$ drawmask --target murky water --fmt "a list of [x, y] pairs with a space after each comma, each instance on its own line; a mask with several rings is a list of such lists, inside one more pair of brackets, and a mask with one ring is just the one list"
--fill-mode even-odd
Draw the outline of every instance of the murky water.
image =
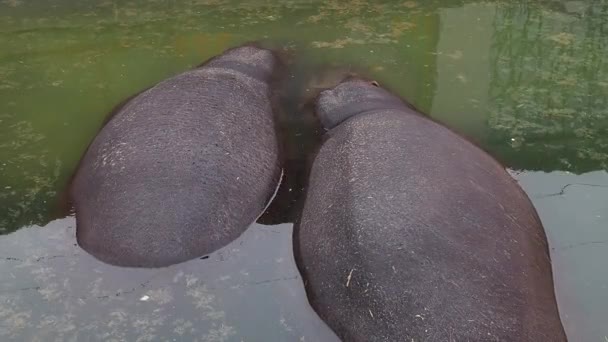
[[[245, 3], [218, 0], [132, 1], [37, 1], [4, 0], [0, 2], [0, 233], [0, 319], [0, 341], [164, 340], [235, 341], [295, 340], [322, 341], [334, 338], [306, 304], [301, 281], [292, 257], [290, 225], [254, 226], [237, 241], [207, 258], [156, 270], [121, 269], [102, 264], [75, 246], [73, 218], [58, 218], [57, 200], [80, 156], [107, 113], [120, 100], [171, 75], [183, 71], [240, 42], [258, 39], [276, 40], [297, 50], [300, 70], [326, 64], [368, 69], [372, 76], [398, 92], [423, 111], [470, 136], [513, 170], [539, 211], [550, 240], [560, 312], [571, 341], [608, 341], [608, 126], [608, 1], [436, 1], [250, 1]], [[286, 122], [298, 127], [298, 113], [292, 113]]]

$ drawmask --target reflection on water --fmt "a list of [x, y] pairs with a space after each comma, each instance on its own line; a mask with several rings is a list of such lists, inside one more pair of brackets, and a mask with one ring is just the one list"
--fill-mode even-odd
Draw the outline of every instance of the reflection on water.
[[[169, 76], [189, 68], [237, 43], [261, 38], [277, 41], [297, 51], [295, 75], [305, 75], [320, 66], [334, 64], [353, 69], [363, 68], [383, 84], [400, 93], [421, 110], [467, 134], [511, 168], [524, 171], [518, 176], [540, 212], [552, 247], [560, 307], [571, 340], [602, 341], [608, 332], [601, 319], [607, 316], [606, 267], [600, 262], [608, 257], [605, 246], [608, 193], [601, 186], [566, 185], [571, 184], [608, 184], [605, 172], [591, 172], [608, 169], [608, 80], [607, 69], [608, 37], [604, 24], [608, 11], [607, 1], [383, 1], [284, 1], [180, 0], [168, 2], [155, 0], [53, 1], [0, 0], [0, 231], [1, 271], [7, 280], [1, 286], [0, 335], [6, 339], [47, 340], [104, 336], [107, 327], [127, 340], [169, 336], [171, 331], [203, 340], [284, 340], [304, 336], [309, 340], [323, 340], [315, 331], [326, 331], [307, 306], [290, 251], [289, 228], [257, 226], [238, 240], [246, 246], [233, 253], [234, 244], [207, 260], [197, 260], [160, 271], [128, 271], [99, 264], [73, 244], [72, 219], [57, 220], [57, 200], [79, 158], [109, 110], [122, 99]], [[302, 171], [308, 158], [302, 151], [314, 149], [316, 139], [305, 130], [311, 123], [294, 102], [281, 117], [290, 169]], [[277, 208], [289, 217], [296, 212], [288, 195]], [[296, 172], [289, 184], [297, 192], [306, 173]], [[292, 94], [304, 94], [306, 87], [295, 83], [287, 87]], [[225, 254], [235, 255], [221, 262], [215, 259]], [[241, 286], [273, 279], [280, 281]]]
[[[111, 107], [124, 98], [164, 78], [184, 70], [237, 43], [260, 38], [279, 41], [297, 50], [304, 66], [331, 64], [368, 69], [371, 75], [404, 96], [417, 107], [469, 135], [510, 166], [520, 169], [582, 172], [608, 168], [607, 62], [608, 36], [603, 33], [608, 7], [605, 2], [559, 1], [536, 3], [438, 1], [420, 2], [307, 1], [238, 3], [230, 1], [179, 1], [171, 3], [141, 0], [134, 2], [123, 1], [45, 2], [4, 1], [0, 5], [0, 116], [0, 218], [0, 231], [5, 233], [30, 224], [44, 224], [56, 215], [53, 205], [79, 157]], [[296, 118], [300, 113], [288, 113]]]
[[[608, 50], [608, 23], [605, 19], [608, 14], [608, 2], [600, 1], [586, 5], [580, 1], [582, 16], [566, 16], [541, 9], [523, 9], [517, 6], [504, 6], [496, 11], [493, 23], [492, 45], [490, 51], [490, 80], [489, 124], [494, 135], [489, 144], [511, 164], [520, 168], [550, 171], [555, 169], [582, 172], [599, 169], [608, 169], [608, 72], [608, 61], [605, 57]], [[510, 138], [510, 143], [504, 144]]]

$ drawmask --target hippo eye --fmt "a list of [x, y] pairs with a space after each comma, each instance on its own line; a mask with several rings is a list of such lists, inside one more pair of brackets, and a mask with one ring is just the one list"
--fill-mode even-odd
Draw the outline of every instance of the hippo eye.
[[373, 81], [370, 83], [372, 86], [379, 87], [379, 83], [375, 81]]

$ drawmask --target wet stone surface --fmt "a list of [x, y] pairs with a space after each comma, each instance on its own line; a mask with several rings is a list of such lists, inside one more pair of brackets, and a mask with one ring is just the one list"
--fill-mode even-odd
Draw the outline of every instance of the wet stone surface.
[[3, 278], [0, 289], [0, 338], [4, 341], [201, 341], [332, 341], [333, 334], [314, 314], [307, 304], [301, 279], [295, 265], [291, 248], [292, 227], [288, 224], [273, 226], [254, 225], [240, 238], [225, 248], [206, 257], [160, 269], [119, 268], [101, 263], [75, 246], [73, 217], [50, 222], [45, 228], [32, 227], [18, 231], [0, 239], [0, 272]]

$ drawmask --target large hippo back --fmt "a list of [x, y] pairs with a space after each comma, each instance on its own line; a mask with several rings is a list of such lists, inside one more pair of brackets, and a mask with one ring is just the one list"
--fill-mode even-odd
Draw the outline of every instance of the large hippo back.
[[71, 194], [76, 210], [78, 243], [97, 258], [109, 263], [127, 266], [163, 266], [183, 261], [212, 252], [238, 237], [261, 213], [276, 188], [280, 173], [278, 162], [278, 143], [275, 135], [270, 85], [279, 61], [271, 51], [250, 46], [229, 50], [200, 67], [168, 79], [134, 97], [118, 110], [92, 142], [82, 160], [71, 187]]
[[388, 92], [355, 78], [322, 93], [317, 102], [317, 112], [328, 131], [312, 167], [303, 213], [295, 234], [296, 260], [304, 278], [311, 305], [336, 333], [345, 341], [565, 341], [555, 300], [548, 249], [543, 228], [529, 199], [503, 167], [483, 151], [453, 132], [421, 115]]

